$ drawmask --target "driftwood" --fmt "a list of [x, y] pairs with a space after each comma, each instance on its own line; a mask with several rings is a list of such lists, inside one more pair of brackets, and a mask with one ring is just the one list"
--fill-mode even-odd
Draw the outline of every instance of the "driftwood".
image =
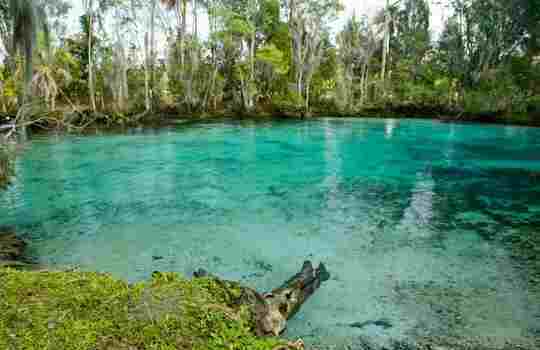
[[306, 300], [321, 286], [322, 282], [327, 281], [330, 276], [322, 262], [316, 270], [310, 261], [306, 261], [303, 265], [301, 271], [288, 280], [281, 286], [268, 293], [261, 294], [254, 290], [249, 288], [240, 286], [235, 282], [223, 281], [214, 276], [209, 275], [206, 271], [201, 269], [194, 273], [194, 277], [202, 277], [213, 278], [221, 283], [234, 285], [241, 288], [242, 292], [240, 296], [233, 303], [238, 306], [245, 305], [249, 307], [254, 319], [254, 326], [256, 334], [260, 336], [279, 336], [286, 328], [287, 321], [295, 315]]

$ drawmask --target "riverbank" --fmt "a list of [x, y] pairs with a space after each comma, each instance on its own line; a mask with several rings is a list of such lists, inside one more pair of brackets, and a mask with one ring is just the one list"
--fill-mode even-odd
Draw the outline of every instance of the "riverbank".
[[[102, 273], [74, 271], [22, 271], [30, 265], [20, 259], [25, 259], [25, 243], [6, 229], [0, 237], [0, 302], [2, 309], [0, 317], [0, 349], [44, 349], [51, 343], [62, 349], [95, 349], [99, 350], [120, 349], [211, 349], [300, 350], [305, 348], [301, 340], [292, 342], [282, 338], [260, 337], [255, 334], [254, 316], [246, 306], [237, 303], [242, 287], [237, 283], [224, 283], [213, 278], [187, 279], [174, 273], [153, 273], [151, 280], [131, 284]], [[501, 344], [500, 337], [471, 339], [440, 335], [405, 341], [391, 341], [384, 345], [374, 343], [369, 337], [361, 336], [355, 339], [353, 343], [336, 345], [333, 349], [383, 350], [516, 350], [534, 350], [537, 343], [511, 339]], [[306, 349], [325, 350], [329, 347], [310, 344]]]
[[155, 273], [150, 281], [130, 285], [107, 274], [72, 271], [25, 271], [31, 266], [25, 255], [26, 243], [4, 228], [0, 234], [0, 340], [0, 349], [43, 349], [53, 344], [60, 349], [229, 349], [300, 349], [299, 343], [288, 345], [286, 341], [276, 338], [263, 338], [255, 336], [252, 316], [248, 310], [233, 303], [234, 296], [241, 292], [231, 284], [226, 285], [209, 278], [188, 280], [172, 273]]
[[249, 313], [244, 309], [238, 309], [231, 302], [231, 295], [238, 291], [226, 289], [211, 279], [201, 279], [187, 280], [174, 274], [156, 274], [151, 281], [130, 285], [105, 274], [82, 272], [22, 272], [11, 269], [0, 270], [0, 296], [3, 311], [0, 317], [0, 349], [45, 349], [51, 344], [60, 349], [246, 349], [288, 349], [284, 340], [272, 338], [258, 338], [252, 332], [252, 321]]
[[[172, 273], [156, 273], [151, 280], [131, 285], [105, 274], [73, 271], [69, 272], [24, 272], [9, 268], [0, 268], [0, 304], [3, 310], [0, 316], [0, 349], [44, 349], [51, 343], [61, 349], [175, 349], [220, 349], [295, 350], [305, 349], [302, 341], [290, 342], [284, 339], [268, 337], [257, 337], [253, 331], [253, 320], [248, 311], [232, 303], [233, 295], [240, 290], [229, 289], [212, 279], [202, 278], [189, 280]], [[335, 349], [382, 350], [426, 350], [430, 349], [449, 350], [536, 350], [534, 342], [526, 343], [509, 341], [505, 344], [485, 338], [471, 339], [460, 339], [441, 336], [418, 339], [414, 342], [392, 341], [390, 347], [375, 344], [367, 337], [360, 337], [352, 343]], [[314, 344], [306, 349], [319, 350], [328, 349]]]
[[[526, 113], [512, 113], [500, 111], [486, 111], [470, 112], [434, 106], [422, 106], [411, 104], [397, 104], [383, 106], [375, 105], [354, 111], [340, 111], [314, 110], [308, 113], [302, 111], [284, 110], [257, 110], [250, 112], [221, 110], [209, 112], [188, 112], [169, 108], [150, 113], [151, 112], [132, 111], [124, 113], [112, 112], [100, 112], [94, 113], [87, 109], [82, 109], [76, 112], [48, 112], [47, 118], [41, 118], [38, 114], [32, 118], [37, 121], [30, 125], [30, 129], [38, 130], [56, 130], [81, 131], [92, 126], [107, 127], [130, 126], [138, 125], [147, 126], [158, 126], [179, 120], [197, 120], [226, 118], [230, 119], [290, 119], [297, 120], [328, 117], [341, 118], [359, 118], [428, 119], [448, 123], [465, 123], [526, 126], [531, 127], [540, 127], [540, 113], [536, 112]], [[10, 125], [17, 116], [12, 113], [0, 113], [0, 130], [8, 130]]]
[[[228, 193], [218, 186], [208, 188], [209, 178], [200, 175], [205, 172], [191, 172], [186, 177], [174, 177], [175, 183], [185, 184], [188, 178], [202, 179], [191, 187], [197, 192], [199, 202], [190, 202], [191, 197], [178, 194], [189, 192], [190, 188], [182, 187], [182, 191], [172, 191], [173, 187], [143, 187], [149, 176], [139, 176], [133, 187], [105, 187], [105, 183], [64, 181], [61, 186], [51, 186], [43, 180], [58, 177], [59, 164], [51, 163], [62, 158], [62, 178], [73, 179], [72, 169], [78, 169], [78, 173], [104, 180], [114, 179], [116, 184], [128, 182], [121, 176], [128, 169], [134, 173], [143, 174], [144, 170], [166, 172], [166, 178], [158, 178], [150, 183], [170, 184], [171, 174], [179, 174], [161, 166], [163, 164], [174, 164], [173, 159], [184, 169], [206, 170], [210, 162], [222, 161], [230, 168], [240, 169], [244, 173], [252, 169], [238, 164], [234, 157], [240, 153], [238, 149], [225, 148], [230, 141], [241, 139], [237, 133], [220, 134], [212, 139], [209, 129], [223, 131], [226, 122], [202, 123], [203, 127], [180, 127], [180, 136], [168, 127], [163, 132], [135, 131], [141, 138], [131, 136], [114, 142], [108, 142], [117, 137], [103, 137], [99, 131], [100, 150], [85, 147], [86, 142], [77, 137], [71, 148], [52, 148], [56, 157], [50, 158], [51, 151], [31, 153], [43, 145], [38, 141], [29, 150], [26, 158], [17, 162], [17, 174], [20, 180], [6, 193], [17, 199], [17, 190], [25, 188], [27, 211], [19, 211], [13, 219], [7, 219], [3, 224], [15, 226], [23, 237], [37, 237], [30, 247], [41, 260], [54, 264], [54, 259], [45, 260], [46, 252], [34, 248], [39, 245], [44, 233], [56, 236], [56, 243], [51, 246], [65, 254], [76, 245], [80, 257], [94, 257], [94, 261], [102, 265], [82, 264], [90, 270], [111, 271], [115, 276], [123, 276], [108, 264], [102, 264], [112, 255], [104, 247], [114, 247], [125, 252], [117, 257], [120, 264], [130, 269], [135, 266], [146, 270], [130, 281], [146, 280], [153, 270], [183, 271], [187, 276], [196, 268], [202, 266], [219, 273], [218, 266], [231, 266], [231, 254], [248, 261], [237, 265], [237, 270], [244, 274], [278, 275], [280, 268], [301, 258], [293, 255], [279, 256], [278, 258], [264, 256], [259, 259], [261, 246], [266, 252], [272, 249], [274, 243], [280, 249], [279, 242], [288, 241], [299, 253], [325, 257], [337, 278], [330, 282], [329, 288], [322, 291], [323, 296], [307, 306], [294, 322], [309, 325], [304, 332], [295, 332], [291, 325], [290, 334], [303, 337], [313, 349], [382, 349], [371, 343], [369, 338], [361, 338], [366, 333], [382, 332], [381, 339], [395, 339], [390, 331], [401, 328], [412, 319], [424, 335], [442, 336], [408, 342], [397, 342], [385, 349], [504, 349], [503, 337], [512, 336], [506, 348], [534, 349], [536, 347], [519, 342], [526, 333], [531, 338], [538, 334], [531, 312], [530, 330], [521, 323], [524, 308], [535, 309], [537, 293], [530, 293], [529, 305], [522, 306], [508, 299], [523, 300], [521, 290], [530, 291], [536, 282], [532, 278], [528, 289], [525, 284], [517, 284], [524, 277], [534, 277], [532, 270], [537, 262], [535, 228], [538, 208], [534, 194], [536, 183], [540, 178], [526, 167], [521, 170], [502, 168], [490, 175], [482, 171], [481, 176], [493, 178], [496, 182], [491, 188], [478, 181], [463, 188], [457, 180], [466, 178], [470, 180], [478, 174], [457, 162], [463, 158], [456, 156], [453, 168], [430, 167], [429, 174], [420, 176], [414, 188], [410, 187], [411, 196], [403, 199], [408, 203], [395, 211], [388, 204], [402, 200], [398, 194], [406, 192], [406, 186], [387, 191], [377, 179], [369, 177], [375, 168], [364, 159], [358, 169], [366, 171], [354, 173], [357, 178], [364, 178], [366, 186], [359, 181], [346, 181], [340, 172], [341, 164], [330, 163], [343, 154], [354, 154], [357, 149], [376, 149], [357, 144], [356, 147], [343, 146], [343, 143], [332, 143], [334, 132], [324, 133], [325, 143], [319, 149], [326, 152], [326, 164], [338, 170], [339, 188], [334, 181], [326, 188], [332, 190], [330, 199], [324, 191], [311, 192], [295, 184], [288, 187], [285, 178], [291, 179], [295, 173], [283, 173], [278, 184], [263, 181], [259, 191], [268, 191], [271, 203], [280, 210], [280, 217], [298, 215], [299, 210], [306, 210], [310, 205], [318, 207], [320, 202], [346, 205], [354, 198], [380, 198], [383, 200], [369, 200], [369, 206], [348, 206], [348, 212], [369, 212], [367, 217], [361, 217], [341, 236], [344, 226], [334, 220], [325, 221], [325, 232], [329, 230], [336, 241], [342, 260], [326, 256], [329, 245], [324, 243], [325, 250], [318, 249], [311, 243], [317, 240], [317, 228], [309, 225], [315, 217], [337, 218], [343, 212], [332, 204], [306, 213], [305, 220], [295, 227], [289, 226], [282, 230], [283, 236], [270, 221], [263, 221], [259, 229], [252, 226], [247, 229], [242, 225], [250, 219], [260, 220], [262, 211], [250, 211], [251, 207], [262, 208], [250, 202], [238, 210], [238, 224], [235, 227], [232, 220], [216, 225], [218, 217], [231, 217], [214, 202], [212, 206], [202, 205], [202, 199], [224, 198]], [[411, 214], [426, 207], [418, 203], [429, 203], [430, 221], [439, 221], [431, 212], [443, 219], [439, 222], [456, 224], [458, 215], [468, 226], [469, 231], [454, 231], [446, 225], [439, 232], [417, 231], [422, 222], [411, 221]], [[366, 323], [392, 314], [390, 330], [376, 329], [352, 329], [351, 343], [346, 346], [332, 347], [332, 334], [349, 329], [349, 322]], [[489, 276], [498, 280], [498, 273], [517, 260], [484, 259], [500, 248], [512, 243], [512, 253], [523, 260], [516, 270], [519, 274], [507, 271], [507, 286], [516, 286], [508, 289], [490, 283]], [[315, 135], [305, 130], [317, 123], [333, 131], [332, 127], [350, 124], [344, 130], [353, 130], [353, 124], [366, 124], [377, 129], [377, 134], [382, 137], [385, 123], [352, 121], [335, 122], [322, 121], [276, 123], [280, 129], [284, 126], [301, 129], [302, 135]], [[313, 147], [305, 138], [294, 138], [294, 133], [273, 134], [266, 139], [279, 143], [280, 148], [288, 147], [291, 153], [300, 154]], [[227, 249], [227, 236], [239, 235], [232, 243], [252, 241], [257, 250], [232, 251], [230, 256], [223, 252]], [[427, 127], [428, 130], [440, 128], [448, 131], [446, 126], [424, 122], [404, 121], [400, 123], [401, 130], [415, 131]], [[213, 249], [195, 250], [190, 242], [198, 242], [209, 229], [216, 233]], [[497, 210], [475, 215], [476, 211], [467, 212], [467, 201], [478, 198], [487, 202], [480, 206]], [[111, 152], [102, 160], [99, 173], [77, 161], [91, 161], [90, 155]], [[393, 244], [400, 244], [400, 253], [414, 250], [416, 259], [412, 255], [401, 255], [383, 248], [377, 241], [387, 237]], [[180, 221], [183, 218], [201, 218], [200, 229], [191, 235], [185, 220], [175, 224], [167, 220], [168, 216]], [[262, 128], [251, 121], [230, 123], [239, 131], [267, 131], [267, 125]], [[489, 129], [504, 131], [502, 128], [456, 128], [473, 130], [452, 145], [459, 156], [459, 143]], [[211, 179], [214, 185], [234, 178], [245, 183], [247, 179], [232, 172]], [[187, 162], [178, 156], [204, 150], [204, 159], [198, 162]], [[154, 251], [137, 248], [142, 246], [153, 246], [157, 235], [177, 237], [177, 240], [164, 239]], [[437, 145], [427, 151], [430, 157], [422, 157], [422, 153], [415, 153], [416, 159], [445, 159], [434, 150], [441, 145]], [[54, 275], [63, 285], [66, 281], [75, 280], [75, 284], [81, 277], [71, 273]], [[423, 146], [438, 139], [430, 133], [413, 141]], [[309, 316], [319, 300], [324, 300], [324, 292], [330, 305]], [[470, 339], [475, 333], [492, 334], [499, 338], [490, 344], [490, 339]], [[401, 265], [429, 265], [431, 271], [401, 269]], [[332, 323], [314, 324], [315, 314], [319, 319], [332, 319], [336, 315], [346, 315]], [[384, 151], [393, 164], [405, 147], [396, 148], [395, 153]], [[188, 259], [180, 261], [179, 254], [192, 254], [202, 257], [190, 264]], [[502, 154], [501, 159], [518, 159], [523, 150]], [[309, 338], [312, 333], [325, 339], [325, 345], [317, 346]], [[410, 308], [403, 308], [399, 318], [393, 312], [401, 307], [396, 301], [409, 301]], [[418, 317], [414, 310], [425, 308], [436, 317]], [[398, 279], [403, 282], [395, 284], [395, 288], [377, 288], [385, 280], [393, 282]], [[136, 163], [118, 163], [118, 159], [136, 154]], [[369, 217], [375, 212], [369, 210], [382, 211], [375, 225], [370, 225]], [[527, 232], [504, 229], [517, 221]], [[131, 202], [117, 193], [136, 193], [136, 202]], [[464, 235], [474, 240], [478, 232], [483, 239], [471, 244], [462, 241]], [[371, 314], [360, 306], [372, 303], [379, 310]], [[477, 188], [483, 188], [484, 197], [477, 194], [468, 199], [459, 196], [472, 194]], [[423, 247], [429, 246], [429, 253], [435, 252], [433, 261], [422, 254]], [[466, 274], [471, 281], [460, 286], [447, 283], [466, 278]], [[264, 153], [264, 147], [257, 147], [257, 157], [263, 158], [275, 152]], [[519, 137], [524, 137], [527, 132], [535, 133], [531, 139], [534, 142], [537, 130], [521, 130]], [[234, 193], [255, 192], [250, 188], [234, 188]], [[344, 248], [345, 245], [354, 247], [356, 254], [351, 257]], [[392, 174], [388, 162], [380, 179]], [[133, 218], [149, 221], [147, 226], [138, 226]], [[420, 193], [440, 194], [433, 199], [419, 196]], [[511, 145], [512, 138], [500, 139], [498, 144]], [[253, 149], [262, 143], [250, 143], [240, 149]], [[499, 198], [498, 194], [508, 191], [512, 193], [511, 198]], [[99, 225], [101, 236], [93, 236], [92, 228]], [[439, 278], [441, 271], [460, 278]], [[287, 163], [288, 157], [280, 155], [279, 162], [293, 168]], [[399, 225], [393, 226], [392, 213], [397, 213]], [[172, 158], [160, 158], [163, 153], [162, 144]], [[412, 335], [411, 328], [395, 336]], [[4, 203], [18, 207], [20, 202], [11, 200]], [[397, 264], [384, 267], [384, 258]], [[41, 284], [42, 275], [34, 278], [35, 284]], [[312, 169], [321, 169], [325, 164], [317, 163]], [[87, 236], [86, 240], [76, 240], [79, 231], [81, 236]], [[81, 225], [73, 225], [73, 221], [87, 220]], [[525, 215], [518, 221], [514, 218], [516, 213]], [[488, 244], [493, 241], [510, 242], [505, 244]], [[200, 197], [201, 188], [210, 196]], [[106, 295], [101, 298], [114, 300], [114, 295]], [[374, 140], [373, 145], [380, 145], [382, 138]], [[170, 144], [188, 141], [175, 148]], [[248, 282], [240, 275], [231, 278]], [[120, 226], [122, 216], [130, 219]], [[394, 132], [393, 139], [406, 132]], [[313, 152], [303, 159], [315, 159]], [[493, 144], [481, 145], [492, 151]], [[455, 263], [463, 261], [461, 268], [455, 268]], [[475, 286], [473, 291], [467, 292], [462, 289]], [[195, 119], [186, 119], [186, 123], [196, 123]], [[317, 198], [311, 205], [307, 197]], [[354, 268], [344, 269], [351, 261]], [[264, 207], [266, 216], [272, 207]], [[416, 276], [429, 281], [415, 281]], [[352, 296], [344, 299], [342, 291]], [[62, 309], [65, 314], [77, 311]], [[105, 254], [93, 255], [100, 249]], [[494, 268], [484, 270], [482, 264]], [[111, 278], [108, 283], [122, 281]], [[504, 323], [490, 321], [500, 318]], [[276, 174], [266, 169], [262, 169], [265, 173]], [[268, 237], [269, 229], [276, 233]], [[396, 295], [396, 300], [384, 296]], [[40, 213], [31, 220], [24, 219]], [[40, 198], [40, 194], [46, 194], [48, 198]], [[262, 291], [270, 288], [257, 286]], [[136, 152], [130, 146], [138, 145]], [[153, 163], [157, 157], [162, 163]], [[370, 289], [370, 295], [361, 289]], [[493, 201], [501, 204], [494, 208]], [[274, 124], [264, 120], [261, 124]], [[496, 230], [489, 230], [490, 226], [496, 226]], [[449, 339], [449, 329], [454, 337]], [[70, 264], [64, 260], [57, 263]], [[469, 276], [468, 271], [477, 271]], [[350, 283], [354, 278], [358, 283]], [[74, 323], [85, 322], [78, 319]]]

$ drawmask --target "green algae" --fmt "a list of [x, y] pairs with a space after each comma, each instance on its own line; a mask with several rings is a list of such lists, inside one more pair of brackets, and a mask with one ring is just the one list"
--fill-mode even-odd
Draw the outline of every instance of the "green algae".
[[63, 349], [67, 350], [98, 349], [124, 349], [128, 350], [143, 349], [272, 349], [285, 342], [274, 338], [259, 338], [254, 335], [251, 315], [246, 308], [230, 304], [234, 297], [239, 293], [234, 284], [220, 283], [215, 280], [206, 278], [187, 280], [173, 273], [155, 274], [152, 280], [131, 285], [106, 274], [83, 272], [24, 272], [11, 269], [0, 269], [0, 349]]
[[6, 146], [0, 143], [0, 190], [8, 184], [10, 179], [13, 174], [13, 165], [12, 158], [9, 151]]

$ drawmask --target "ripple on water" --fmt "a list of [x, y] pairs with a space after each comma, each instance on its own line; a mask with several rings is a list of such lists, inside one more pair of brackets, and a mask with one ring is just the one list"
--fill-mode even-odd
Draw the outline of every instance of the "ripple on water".
[[[364, 336], [378, 343], [424, 335], [473, 336], [492, 336], [498, 339], [535, 337], [540, 323], [538, 276], [539, 272], [534, 234], [540, 227], [540, 131], [535, 129], [442, 124], [423, 121], [323, 119], [305, 122], [223, 123], [204, 123], [151, 131], [136, 130], [122, 135], [64, 136], [34, 139], [26, 152], [17, 160], [15, 184], [0, 194], [0, 225], [15, 226], [32, 240], [31, 251], [45, 263], [109, 272], [132, 281], [148, 278], [153, 270], [174, 271], [189, 274], [201, 266], [225, 278], [234, 279], [261, 290], [269, 290], [296, 272], [304, 259], [324, 260], [333, 276], [290, 323], [287, 336], [304, 338], [308, 343], [347, 346]], [[348, 325], [383, 319], [393, 327], [381, 327], [372, 322], [359, 329]]]

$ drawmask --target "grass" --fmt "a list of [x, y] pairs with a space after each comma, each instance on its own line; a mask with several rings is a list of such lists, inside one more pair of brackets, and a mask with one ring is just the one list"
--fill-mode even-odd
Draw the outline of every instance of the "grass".
[[258, 350], [273, 349], [285, 343], [281, 339], [256, 337], [253, 332], [253, 319], [249, 309], [235, 305], [233, 300], [240, 292], [238, 285], [231, 283], [220, 283], [212, 279], [201, 279], [187, 280], [173, 273], [158, 274], [149, 281], [131, 285], [105, 274], [81, 272], [24, 272], [11, 269], [0, 269], [0, 345], [0, 349], [58, 349], [73, 350], [94, 349], [98, 350], [187, 349], [251, 349]]

